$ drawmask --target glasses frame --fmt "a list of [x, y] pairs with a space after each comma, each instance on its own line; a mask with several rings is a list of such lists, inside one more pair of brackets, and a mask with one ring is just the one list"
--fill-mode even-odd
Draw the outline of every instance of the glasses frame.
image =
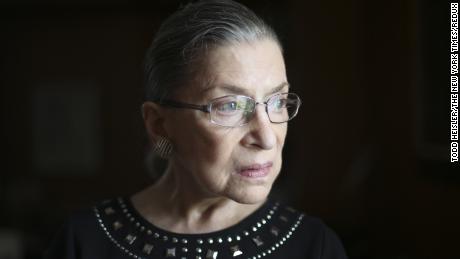
[[[222, 125], [218, 123], [213, 120], [211, 114], [212, 104], [218, 100], [221, 99], [236, 96], [241, 96], [253, 100], [255, 104], [252, 113], [253, 115], [258, 104], [263, 104], [265, 107], [265, 111], [271, 123], [278, 124], [285, 123], [293, 119], [297, 114], [300, 107], [302, 103], [300, 98], [297, 94], [288, 92], [282, 92], [284, 93], [279, 93], [272, 95], [264, 102], [258, 102], [253, 98], [248, 96], [242, 95], [227, 95], [223, 96], [210, 100], [208, 104], [204, 105], [200, 105], [181, 102], [176, 101], [167, 99], [163, 100], [156, 101], [154, 102], [160, 105], [174, 108], [185, 109], [192, 109], [201, 111], [210, 114], [209, 119], [212, 123], [220, 126], [227, 127], [239, 127], [249, 123], [252, 117], [247, 121], [241, 124], [233, 126]], [[269, 101], [273, 98], [280, 95], [287, 95], [285, 94], [294, 95], [298, 101], [298, 105], [294, 114], [287, 121], [281, 122], [273, 122], [269, 115], [268, 106]]]

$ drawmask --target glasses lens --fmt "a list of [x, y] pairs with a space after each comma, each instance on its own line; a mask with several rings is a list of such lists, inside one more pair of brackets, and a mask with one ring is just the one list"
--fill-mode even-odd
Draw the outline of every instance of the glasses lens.
[[281, 123], [286, 122], [290, 120], [295, 117], [298, 111], [300, 104], [300, 98], [296, 94], [292, 93], [285, 93], [283, 94], [278, 94], [273, 96], [268, 100], [267, 105], [268, 114], [271, 122], [277, 123]]
[[247, 119], [253, 112], [255, 104], [251, 98], [244, 96], [227, 96], [214, 100], [211, 104], [211, 120], [215, 123], [224, 126], [237, 126], [245, 123]]

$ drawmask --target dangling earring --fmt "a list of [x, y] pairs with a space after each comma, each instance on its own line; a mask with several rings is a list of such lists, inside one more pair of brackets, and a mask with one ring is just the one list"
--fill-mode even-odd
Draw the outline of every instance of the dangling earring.
[[171, 155], [173, 147], [171, 142], [167, 139], [161, 136], [158, 136], [154, 145], [153, 150], [154, 153], [161, 158], [166, 159], [168, 159]]

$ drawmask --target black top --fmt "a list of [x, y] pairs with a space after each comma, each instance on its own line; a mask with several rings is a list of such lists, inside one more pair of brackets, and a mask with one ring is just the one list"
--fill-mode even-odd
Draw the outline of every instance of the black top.
[[136, 258], [185, 258], [190, 259], [259, 258], [279, 258], [338, 259], [347, 258], [343, 247], [336, 234], [319, 219], [301, 213], [291, 208], [269, 200], [256, 211], [234, 226], [219, 231], [203, 234], [183, 234], [173, 233], [159, 228], [151, 224], [139, 214], [128, 199], [120, 198], [102, 202], [91, 210], [83, 211], [70, 217], [45, 254], [45, 259], [107, 259]]

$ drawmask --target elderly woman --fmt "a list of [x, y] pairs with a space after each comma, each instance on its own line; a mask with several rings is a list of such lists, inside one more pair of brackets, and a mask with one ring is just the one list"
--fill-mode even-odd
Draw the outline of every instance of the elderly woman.
[[168, 161], [167, 168], [153, 185], [133, 195], [102, 202], [91, 210], [72, 216], [47, 253], [47, 258], [236, 258], [346, 258], [343, 248], [335, 233], [320, 221], [267, 198], [272, 186], [280, 171], [282, 163], [282, 150], [287, 131], [287, 122], [296, 116], [301, 102], [297, 95], [289, 91], [281, 45], [274, 31], [250, 10], [234, 1], [215, 0], [197, 2], [186, 6], [167, 19], [158, 31], [146, 58], [147, 94], [142, 109], [146, 130], [154, 146], [154, 153]]

